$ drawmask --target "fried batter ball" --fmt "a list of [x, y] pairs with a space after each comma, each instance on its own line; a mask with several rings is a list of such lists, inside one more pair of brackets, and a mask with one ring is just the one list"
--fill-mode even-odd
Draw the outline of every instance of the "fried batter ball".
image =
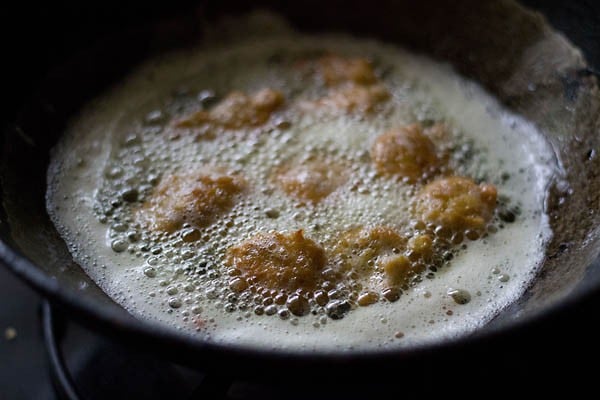
[[[433, 243], [429, 235], [421, 234], [408, 239], [389, 227], [383, 226], [378, 226], [371, 229], [359, 228], [351, 230], [342, 235], [334, 247], [333, 254], [342, 259], [345, 268], [357, 272], [359, 277], [368, 279], [373, 276], [379, 274], [385, 278], [385, 287], [396, 287], [405, 286], [411, 277], [423, 271], [425, 265], [431, 258], [434, 252]], [[368, 301], [363, 301], [364, 305], [372, 304]], [[376, 298], [372, 294], [369, 299]]]
[[317, 68], [324, 81], [327, 86], [335, 86], [341, 84], [350, 82], [360, 85], [370, 85], [376, 83], [377, 79], [373, 70], [372, 64], [366, 58], [347, 58], [336, 55], [328, 55], [318, 59]]
[[226, 264], [239, 270], [243, 278], [248, 282], [264, 288], [289, 291], [300, 289], [307, 291], [314, 291], [323, 279], [321, 273], [327, 262], [325, 251], [321, 246], [309, 238], [305, 238], [302, 229], [288, 234], [275, 232], [271, 233], [261, 233], [239, 244], [228, 249], [227, 253]]
[[257, 127], [266, 123], [273, 112], [283, 105], [284, 101], [284, 97], [282, 93], [276, 90], [265, 88], [251, 95], [246, 94], [240, 91], [234, 91], [230, 93], [219, 103], [215, 107], [208, 111], [198, 111], [175, 122], [175, 127], [186, 128], [191, 128], [207, 124], [226, 129], [234, 130]]
[[238, 176], [220, 175], [215, 176], [199, 173], [190, 173], [188, 174], [164, 176], [151, 195], [137, 212], [138, 219], [152, 230], [170, 233], [182, 228], [183, 224], [187, 223], [195, 227], [203, 227], [213, 222], [214, 218], [232, 208], [236, 196], [243, 191], [246, 185], [244, 180]]
[[407, 239], [400, 235], [392, 228], [385, 226], [377, 226], [370, 229], [362, 228], [362, 227], [353, 229], [343, 234], [338, 241], [337, 246], [341, 249], [351, 249], [358, 250], [363, 255], [372, 258], [378, 253], [391, 251], [394, 249], [404, 249]]
[[375, 111], [376, 106], [386, 101], [390, 96], [388, 90], [380, 84], [366, 86], [358, 85], [348, 85], [337, 88], [331, 89], [326, 96], [315, 101], [316, 102], [309, 103], [309, 107], [316, 108], [323, 108], [328, 111], [336, 113], [358, 113], [367, 114]]
[[423, 261], [425, 262], [430, 261], [434, 253], [434, 249], [433, 242], [432, 238], [427, 234], [418, 234], [411, 237], [408, 241], [407, 246], [409, 258], [413, 261]]
[[[383, 226], [379, 226], [371, 229], [357, 228], [349, 231], [342, 235], [334, 247], [334, 254], [341, 256], [344, 261], [344, 267], [357, 273], [360, 278], [369, 278], [379, 270], [383, 269], [386, 274], [388, 273], [385, 267], [386, 262], [398, 257], [398, 254], [404, 250], [406, 243], [406, 238], [402, 237], [391, 228]], [[395, 274], [395, 279], [401, 274]], [[405, 272], [408, 272], [408, 264], [407, 267]]]
[[421, 124], [412, 124], [385, 132], [376, 139], [371, 149], [371, 158], [378, 172], [385, 175], [396, 175], [407, 179], [409, 183], [414, 183], [428, 176], [438, 170], [443, 162], [435, 145], [431, 139], [425, 134]]
[[302, 202], [316, 204], [328, 196], [347, 180], [347, 175], [340, 165], [327, 163], [323, 161], [312, 161], [279, 170], [276, 176], [276, 182], [281, 187], [284, 192]]
[[349, 58], [336, 55], [329, 55], [316, 60], [316, 72], [328, 88], [327, 94], [321, 98], [301, 103], [301, 107], [310, 111], [323, 110], [329, 113], [360, 113], [365, 114], [374, 112], [377, 105], [389, 99], [390, 94], [386, 87], [382, 85], [376, 76], [370, 62], [364, 58]]
[[406, 255], [401, 254], [396, 256], [389, 256], [382, 259], [381, 264], [385, 273], [388, 285], [392, 287], [405, 285], [407, 282], [409, 277], [413, 274], [411, 261], [409, 259]]
[[437, 179], [421, 189], [416, 198], [414, 205], [414, 211], [417, 217], [428, 223], [432, 223], [453, 232], [482, 231], [493, 216], [496, 205], [497, 190], [493, 185], [484, 183], [478, 185], [469, 178], [458, 176], [451, 176]]

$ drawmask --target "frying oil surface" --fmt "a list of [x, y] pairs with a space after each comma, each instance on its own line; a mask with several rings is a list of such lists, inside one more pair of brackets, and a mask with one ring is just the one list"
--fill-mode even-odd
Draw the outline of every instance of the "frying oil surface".
[[[310, 37], [291, 34], [274, 39], [229, 45], [225, 48], [176, 54], [145, 65], [120, 86], [88, 106], [75, 121], [55, 151], [49, 171], [48, 211], [76, 259], [98, 285], [131, 313], [206, 340], [257, 347], [323, 351], [403, 346], [464, 334], [481, 326], [522, 294], [541, 263], [550, 233], [543, 209], [545, 190], [552, 173], [552, 153], [530, 123], [506, 112], [479, 87], [462, 79], [448, 67], [384, 44], [339, 36]], [[484, 229], [451, 245], [441, 245], [414, 216], [414, 199], [436, 176], [462, 175], [496, 186], [499, 206]], [[430, 136], [440, 151], [430, 157], [435, 165], [422, 179], [408, 169], [387, 174], [383, 144], [383, 163], [377, 164], [374, 143], [383, 133], [415, 124], [426, 130], [443, 122], [445, 137]], [[335, 254], [342, 240], [363, 229], [389, 234], [398, 242], [372, 258], [369, 271], [387, 271], [366, 276], [339, 266], [359, 253]], [[418, 233], [440, 251], [436, 262], [426, 263], [389, 291], [404, 246], [413, 247]], [[310, 261], [306, 275], [299, 260], [294, 266], [297, 276], [289, 278], [270, 255], [256, 263], [250, 256], [263, 242], [279, 244], [285, 252]], [[356, 74], [337, 74], [336, 60], [369, 60], [374, 75], [360, 74], [362, 61], [356, 61]], [[315, 71], [316, 60], [326, 59], [334, 73]], [[269, 275], [260, 269], [270, 265], [277, 272]], [[336, 277], [327, 276], [340, 267]]]

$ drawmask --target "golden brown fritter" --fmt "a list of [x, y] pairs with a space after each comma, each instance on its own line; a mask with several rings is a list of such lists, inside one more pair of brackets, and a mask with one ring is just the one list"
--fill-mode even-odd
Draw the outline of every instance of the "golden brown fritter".
[[425, 178], [434, 173], [440, 168], [443, 161], [434, 143], [424, 132], [423, 128], [419, 123], [406, 126], [390, 130], [376, 138], [371, 149], [371, 158], [378, 172], [385, 175], [396, 175], [405, 178], [408, 182], [413, 183]]
[[280, 233], [261, 233], [239, 244], [228, 249], [227, 253], [226, 264], [239, 270], [246, 281], [257, 286], [272, 289], [290, 291], [301, 289], [309, 292], [315, 290], [323, 279], [322, 271], [326, 264], [327, 260], [324, 249], [318, 244], [309, 238], [305, 238], [302, 229], [288, 234]]
[[137, 219], [154, 231], [162, 231], [170, 233], [182, 228], [183, 224], [187, 223], [194, 227], [203, 227], [213, 222], [215, 217], [231, 209], [234, 205], [236, 196], [243, 191], [246, 185], [244, 180], [238, 176], [220, 175], [215, 176], [199, 173], [164, 176], [151, 195], [137, 212]]
[[389, 92], [383, 85], [379, 84], [365, 86], [352, 84], [330, 89], [327, 95], [313, 102], [303, 104], [304, 108], [323, 109], [328, 112], [337, 114], [348, 113], [357, 113], [366, 114], [374, 112], [378, 105], [388, 100], [390, 96]]
[[282, 106], [284, 102], [284, 97], [282, 93], [276, 90], [265, 88], [251, 95], [246, 94], [240, 91], [234, 91], [228, 94], [225, 98], [209, 111], [200, 110], [175, 122], [175, 126], [181, 128], [191, 128], [208, 124], [217, 127], [233, 130], [248, 128], [254, 128], [265, 124], [269, 119], [272, 113]]
[[417, 271], [413, 271], [413, 265], [407, 256], [403, 254], [398, 255], [383, 257], [380, 263], [385, 273], [387, 284], [391, 287], [402, 286], [408, 283], [408, 279]]
[[385, 264], [392, 263], [399, 257], [405, 257], [400, 254], [404, 251], [406, 244], [406, 238], [400, 235], [393, 228], [382, 226], [378, 226], [372, 229], [360, 228], [353, 229], [341, 235], [334, 247], [333, 253], [337, 256], [341, 258], [345, 269], [356, 272], [360, 278], [368, 279], [378, 272], [382, 272], [386, 274], [391, 285], [396, 285], [402, 283], [400, 278], [406, 277], [410, 269], [410, 263], [404, 266], [407, 268], [400, 273], [397, 268], [387, 268]]
[[377, 81], [372, 65], [367, 59], [358, 57], [356, 58], [348, 58], [335, 55], [329, 55], [320, 58], [317, 63], [317, 70], [326, 85], [331, 87], [345, 83], [352, 83], [362, 85], [370, 85], [376, 83]]
[[402, 250], [406, 244], [406, 238], [400, 235], [392, 228], [385, 226], [377, 226], [371, 229], [361, 228], [356, 228], [346, 232], [339, 237], [336, 247], [343, 251], [348, 250], [357, 250], [361, 252], [366, 252], [369, 258], [378, 253], [392, 251], [393, 249]]
[[317, 77], [321, 79], [328, 89], [326, 94], [322, 97], [314, 100], [306, 101], [300, 103], [301, 108], [308, 111], [322, 111], [335, 114], [354, 113], [366, 114], [374, 112], [378, 105], [389, 99], [390, 94], [386, 87], [377, 78], [370, 62], [364, 58], [352, 58], [335, 55], [328, 55], [317, 60], [315, 66]]
[[431, 260], [434, 254], [434, 250], [433, 241], [430, 235], [426, 234], [418, 234], [409, 238], [407, 245], [408, 254], [409, 258], [413, 261], [418, 261], [427, 262]]
[[[345, 269], [358, 273], [359, 279], [367, 279], [378, 274], [384, 276], [386, 287], [394, 287], [405, 286], [411, 277], [421, 272], [432, 257], [434, 252], [433, 242], [427, 234], [419, 234], [409, 239], [397, 233], [394, 229], [384, 226], [378, 226], [370, 229], [362, 228], [353, 229], [341, 235], [337, 242], [333, 247], [333, 255], [340, 260]], [[375, 296], [371, 295], [362, 301], [363, 305], [371, 304]]]
[[421, 189], [416, 198], [414, 205], [414, 211], [417, 217], [426, 222], [440, 226], [452, 232], [465, 232], [469, 230], [482, 231], [493, 216], [496, 204], [497, 190], [493, 185], [483, 183], [479, 185], [469, 178], [457, 176], [451, 176], [437, 179]]
[[281, 169], [277, 172], [275, 178], [276, 182], [284, 192], [302, 202], [316, 204], [328, 196], [347, 180], [347, 174], [340, 165], [327, 163], [323, 161], [310, 161], [305, 163]]

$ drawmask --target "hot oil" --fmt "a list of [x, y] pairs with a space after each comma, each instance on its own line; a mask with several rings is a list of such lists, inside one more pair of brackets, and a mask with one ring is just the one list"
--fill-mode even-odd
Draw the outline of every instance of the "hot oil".
[[[461, 78], [449, 67], [384, 44], [339, 36], [310, 37], [291, 34], [259, 43], [242, 43], [222, 49], [178, 53], [149, 63], [87, 108], [74, 122], [53, 155], [49, 175], [48, 210], [80, 265], [107, 293], [133, 314], [210, 341], [260, 347], [323, 351], [411, 345], [464, 334], [481, 326], [522, 294], [536, 272], [544, 253], [544, 246], [551, 234], [543, 211], [544, 191], [552, 172], [551, 152], [533, 125], [507, 112], [478, 86]], [[388, 226], [407, 236], [414, 232], [415, 222], [411, 214], [411, 200], [422, 185], [379, 175], [370, 161], [369, 150], [375, 137], [396, 126], [419, 122], [425, 125], [441, 120], [450, 127], [446, 144], [457, 173], [496, 184], [505, 214], [498, 213], [482, 240], [465, 240], [448, 250], [441, 266], [423, 272], [391, 301], [381, 297], [366, 307], [356, 306], [357, 277], [346, 277], [336, 286], [323, 291], [340, 309], [330, 310], [316, 296], [310, 297], [306, 316], [293, 315], [293, 305], [271, 293], [232, 290], [232, 268], [226, 265], [227, 250], [260, 232], [302, 232], [328, 251], [340, 233], [359, 227]], [[244, 194], [236, 195], [233, 206], [204, 227], [185, 226], [171, 233], [150, 231], [139, 223], [136, 212], [165, 177], [182, 170], [243, 176], [247, 184]], [[312, 81], [299, 61], [311, 55], [332, 53], [370, 58], [392, 97], [369, 115], [294, 111], [294, 104], [323, 95], [323, 86]], [[267, 87], [282, 91], [288, 105], [274, 114], [272, 124], [235, 133], [176, 130], [172, 119], [202, 108], [211, 109], [232, 90], [251, 92]], [[292, 197], [280, 187], [278, 171], [318, 160], [337, 165], [345, 178], [328, 196], [315, 204]], [[381, 276], [359, 284], [382, 288]]]

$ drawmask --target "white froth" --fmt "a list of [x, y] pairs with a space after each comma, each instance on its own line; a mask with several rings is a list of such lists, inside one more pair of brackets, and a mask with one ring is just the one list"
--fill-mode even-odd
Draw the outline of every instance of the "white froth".
[[[449, 67], [385, 44], [338, 36], [293, 36], [240, 44], [223, 49], [178, 53], [147, 64], [103, 97], [90, 104], [74, 122], [54, 152], [49, 172], [48, 211], [74, 256], [93, 280], [110, 296], [136, 316], [158, 322], [206, 340], [250, 346], [320, 351], [405, 346], [465, 334], [481, 326], [521, 295], [536, 272], [544, 254], [544, 246], [551, 234], [543, 209], [544, 193], [552, 172], [552, 152], [531, 123], [508, 112], [478, 86], [461, 78]], [[397, 303], [383, 302], [353, 310], [339, 321], [312, 315], [290, 320], [243, 311], [225, 312], [223, 300], [215, 300], [206, 292], [209, 282], [196, 283], [176, 269], [186, 265], [185, 247], [165, 247], [160, 254], [140, 250], [134, 242], [129, 245], [133, 252], [114, 252], [109, 244], [117, 238], [125, 238], [128, 228], [120, 232], [99, 221], [97, 207], [111, 169], [122, 163], [138, 168], [144, 176], [214, 164], [241, 172], [252, 185], [248, 199], [205, 232], [217, 238], [226, 221], [232, 221], [223, 239], [212, 239], [205, 247], [188, 249], [197, 261], [204, 253], [217, 263], [225, 248], [260, 231], [305, 229], [306, 234], [319, 242], [359, 222], [366, 225], [384, 223], [401, 229], [406, 222], [410, 186], [374, 178], [369, 163], [363, 163], [356, 172], [371, 195], [359, 190], [350, 190], [351, 182], [314, 207], [299, 208], [283, 194], [263, 193], [274, 165], [300, 159], [308, 150], [351, 163], [365, 157], [375, 136], [389, 128], [417, 120], [447, 120], [460, 143], [472, 143], [477, 158], [464, 167], [471, 175], [495, 183], [499, 193], [519, 205], [521, 213], [515, 222], [482, 240], [472, 242], [431, 279], [427, 279], [405, 292]], [[284, 114], [280, 117], [292, 121], [290, 129], [270, 132], [232, 144], [229, 137], [195, 141], [191, 136], [169, 141], [163, 131], [165, 119], [148, 113], [158, 110], [168, 115], [185, 113], [197, 104], [197, 95], [209, 90], [221, 96], [234, 89], [251, 92], [266, 86], [284, 91], [288, 98], [311, 94], [312, 87], [292, 73], [269, 61], [273, 54], [299, 55], [315, 50], [369, 57], [386, 70], [382, 80], [393, 96], [383, 112], [371, 118], [348, 117], [312, 118]], [[473, 296], [469, 304], [457, 305], [447, 293], [451, 289], [465, 289]], [[263, 215], [268, 207], [280, 211], [280, 218], [268, 218]], [[205, 329], [196, 332], [195, 318], [206, 321]], [[143, 271], [155, 266], [156, 277], [147, 277]], [[169, 301], [181, 301], [181, 307], [168, 306]], [[122, 145], [129, 138], [133, 145]]]

